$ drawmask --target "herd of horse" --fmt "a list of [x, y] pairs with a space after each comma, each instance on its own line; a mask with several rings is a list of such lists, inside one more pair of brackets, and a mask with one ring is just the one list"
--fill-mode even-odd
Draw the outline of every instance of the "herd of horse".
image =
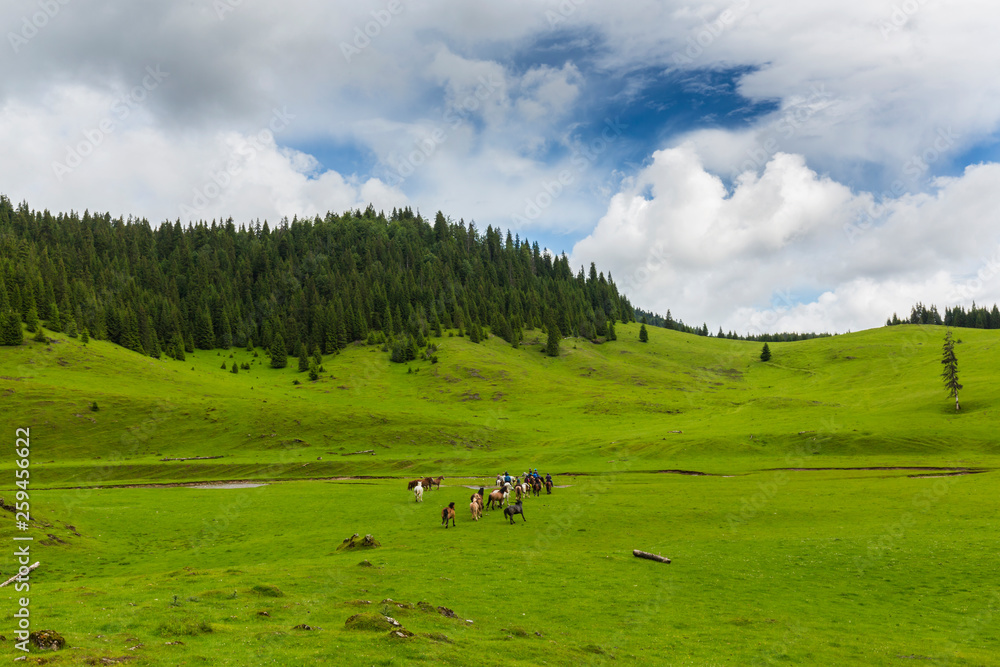
[[[513, 483], [504, 480], [502, 476], [498, 476], [495, 489], [487, 495], [484, 486], [470, 496], [470, 512], [473, 520], [478, 521], [482, 516], [484, 509], [503, 508], [505, 517], [513, 524], [515, 515], [520, 514], [526, 523], [523, 511], [523, 500], [531, 495], [539, 496], [544, 485], [547, 494], [551, 494], [553, 486], [551, 478], [528, 477], [523, 482], [518, 479]], [[422, 502], [424, 489], [439, 488], [444, 476], [434, 478], [428, 477], [411, 480], [408, 484], [408, 490], [413, 491], [417, 503]], [[442, 524], [447, 528], [450, 522], [454, 527], [456, 514], [455, 503], [452, 502], [442, 510]], [[514, 496], [514, 504], [510, 503], [509, 498], [512, 492]]]

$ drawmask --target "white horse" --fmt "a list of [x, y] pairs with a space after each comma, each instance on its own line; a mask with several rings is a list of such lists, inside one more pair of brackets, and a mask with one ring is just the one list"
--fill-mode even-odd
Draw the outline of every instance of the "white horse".
[[421, 482], [418, 482], [414, 488], [415, 502], [422, 502], [423, 498], [423, 487]]

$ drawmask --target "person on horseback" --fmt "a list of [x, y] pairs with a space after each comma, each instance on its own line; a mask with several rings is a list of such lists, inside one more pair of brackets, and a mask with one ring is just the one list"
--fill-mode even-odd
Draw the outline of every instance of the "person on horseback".
[[512, 479], [508, 472], [506, 470], [504, 473], [504, 482], [507, 483], [511, 483]]
[[550, 473], [547, 473], [545, 477], [545, 481], [548, 483], [551, 483], [552, 481], [552, 477]]

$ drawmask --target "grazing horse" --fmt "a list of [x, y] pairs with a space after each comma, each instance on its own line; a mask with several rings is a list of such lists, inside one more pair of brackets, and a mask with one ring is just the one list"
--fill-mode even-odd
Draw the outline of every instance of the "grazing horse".
[[448, 521], [451, 520], [453, 527], [455, 524], [455, 519], [456, 513], [454, 508], [455, 504], [454, 502], [450, 502], [448, 507], [444, 508], [442, 511], [442, 522], [446, 529], [448, 528]]
[[429, 480], [432, 482], [431, 483], [435, 484], [438, 489], [440, 488], [441, 482], [444, 478], [444, 476], [442, 476]]
[[553, 486], [553, 483], [551, 479], [546, 479], [545, 484], [546, 493], [551, 494]]
[[523, 522], [526, 522], [523, 512], [521, 501], [517, 501], [514, 505], [510, 505], [504, 509], [504, 514], [509, 520], [512, 525], [514, 523], [513, 516], [519, 513], [522, 517]]
[[415, 497], [415, 502], [422, 502], [423, 498], [423, 487], [419, 480], [413, 490]]

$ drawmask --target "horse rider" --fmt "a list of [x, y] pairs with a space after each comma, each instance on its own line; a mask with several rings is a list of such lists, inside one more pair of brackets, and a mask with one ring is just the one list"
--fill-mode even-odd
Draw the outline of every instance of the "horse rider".
[[546, 483], [552, 483], [552, 477], [550, 473], [547, 473], [545, 477]]
[[508, 472], [506, 470], [504, 473], [504, 478], [503, 478], [505, 483], [511, 483], [512, 479]]

